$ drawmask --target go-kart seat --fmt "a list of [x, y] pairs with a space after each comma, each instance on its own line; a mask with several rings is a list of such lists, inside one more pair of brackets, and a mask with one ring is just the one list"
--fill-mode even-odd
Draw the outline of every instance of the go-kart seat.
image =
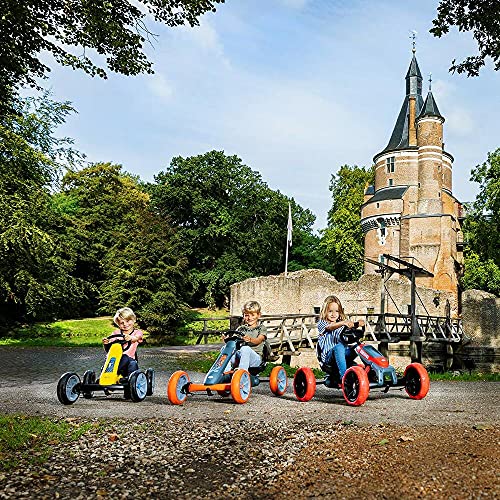
[[264, 370], [271, 355], [271, 350], [270, 346], [267, 341], [264, 341], [263, 351], [261, 364], [255, 367], [249, 367], [249, 370], [248, 370], [251, 375], [257, 375], [263, 371]]

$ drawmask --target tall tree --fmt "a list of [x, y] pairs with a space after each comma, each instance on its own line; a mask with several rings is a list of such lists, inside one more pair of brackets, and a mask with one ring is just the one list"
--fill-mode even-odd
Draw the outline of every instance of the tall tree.
[[72, 140], [65, 138], [56, 138], [54, 134], [56, 129], [73, 110], [69, 104], [51, 101], [47, 93], [40, 97], [20, 100], [16, 104], [15, 113], [0, 120], [0, 314], [3, 324], [7, 321], [70, 315], [86, 302], [93, 289], [89, 283], [74, 276], [72, 264], [72, 251], [59, 236], [57, 230], [57, 219], [52, 202], [51, 191], [63, 168], [73, 165], [81, 157], [72, 147]]
[[221, 151], [212, 151], [205, 154], [187, 158], [175, 157], [169, 167], [155, 177], [156, 183], [149, 187], [153, 204], [161, 216], [170, 218], [188, 258], [194, 302], [203, 302], [209, 306], [222, 305], [227, 298], [230, 284], [250, 277], [281, 273], [284, 269], [284, 255], [287, 232], [288, 203], [291, 202], [294, 225], [294, 237], [300, 238], [301, 232], [310, 233], [314, 218], [311, 212], [303, 209], [278, 191], [271, 190], [258, 173], [242, 163], [241, 159], [235, 156], [227, 156]]
[[137, 178], [121, 171], [121, 166], [108, 163], [99, 163], [87, 167], [77, 172], [69, 172], [63, 179], [61, 192], [55, 197], [63, 222], [65, 239], [75, 249], [77, 257], [75, 267], [80, 276], [95, 284], [99, 292], [98, 305], [100, 312], [108, 314], [120, 306], [126, 305], [134, 309], [150, 332], [157, 335], [168, 334], [183, 316], [185, 292], [185, 273], [186, 261], [179, 252], [169, 220], [151, 212], [149, 196]]
[[477, 288], [492, 292], [498, 295], [500, 291], [500, 249], [498, 244], [500, 235], [500, 148], [492, 153], [488, 153], [488, 160], [481, 165], [477, 165], [472, 172], [470, 181], [479, 182], [479, 192], [474, 202], [467, 206], [467, 215], [464, 226], [464, 231], [468, 244], [465, 260], [465, 272], [461, 284], [466, 288]]
[[433, 21], [434, 26], [430, 31], [435, 37], [440, 37], [448, 33], [451, 27], [456, 26], [459, 31], [472, 31], [473, 36], [477, 43], [480, 55], [468, 56], [458, 64], [454, 58], [450, 68], [450, 72], [465, 73], [469, 76], [478, 76], [481, 68], [485, 65], [485, 59], [490, 56], [493, 61], [495, 70], [500, 70], [500, 2], [496, 0], [441, 0], [438, 7], [437, 16]]
[[[9, 102], [4, 100], [7, 94], [23, 85], [36, 86], [36, 78], [44, 77], [50, 69], [40, 56], [44, 52], [50, 53], [57, 63], [84, 71], [92, 76], [96, 75], [106, 78], [105, 65], [111, 71], [128, 75], [152, 72], [152, 64], [143, 52], [144, 44], [154, 38], [146, 24], [149, 18], [172, 27], [188, 24], [194, 26], [199, 24], [199, 17], [208, 11], [215, 11], [215, 6], [225, 0], [145, 0], [129, 1], [125, 0], [111, 1], [102, 0], [92, 1], [70, 0], [8, 0], [0, 3], [0, 104], [5, 108]], [[104, 56], [105, 64], [101, 64]]]
[[364, 197], [364, 192], [367, 184], [373, 184], [374, 180], [373, 168], [367, 169], [363, 167], [343, 165], [331, 178], [330, 189], [333, 199], [332, 206], [328, 214], [328, 224], [322, 235], [321, 245], [333, 268], [333, 275], [340, 281], [357, 279], [362, 275], [363, 269], [364, 242], [360, 219], [361, 207]]

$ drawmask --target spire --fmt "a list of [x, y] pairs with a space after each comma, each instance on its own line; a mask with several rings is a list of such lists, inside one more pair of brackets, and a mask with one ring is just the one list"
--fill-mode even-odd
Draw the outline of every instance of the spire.
[[415, 98], [415, 116], [418, 116], [423, 105], [422, 88], [422, 77], [415, 54], [414, 44], [411, 62], [405, 78], [406, 82], [406, 94], [394, 128], [388, 144], [382, 153], [390, 150], [405, 149], [409, 147], [409, 131], [410, 97]]
[[428, 116], [440, 118], [444, 121], [444, 117], [440, 113], [431, 91], [429, 90], [423, 106], [420, 112], [417, 117], [417, 120], [424, 117]]

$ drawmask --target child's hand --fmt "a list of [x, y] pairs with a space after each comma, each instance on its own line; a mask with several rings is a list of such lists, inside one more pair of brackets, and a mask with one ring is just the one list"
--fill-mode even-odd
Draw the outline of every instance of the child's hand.
[[354, 326], [354, 322], [349, 320], [345, 320], [347, 321], [344, 321], [345, 326], [346, 326], [350, 329], [352, 329]]
[[364, 320], [360, 320], [358, 321], [359, 327], [363, 327], [365, 326], [365, 322]]
[[246, 335], [242, 337], [244, 341], [248, 343], [252, 343], [251, 340], [253, 338], [247, 335]]
[[102, 341], [103, 344], [107, 344], [111, 342], [110, 341], [107, 337], [105, 338], [103, 338]]

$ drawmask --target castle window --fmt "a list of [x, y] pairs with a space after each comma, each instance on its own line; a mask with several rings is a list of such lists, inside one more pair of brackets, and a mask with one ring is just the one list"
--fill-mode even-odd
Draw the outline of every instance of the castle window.
[[395, 170], [395, 157], [390, 157], [386, 159], [386, 165], [387, 173], [393, 173]]
[[391, 178], [389, 179], [388, 180], [388, 184], [389, 186], [393, 186], [393, 179]]

